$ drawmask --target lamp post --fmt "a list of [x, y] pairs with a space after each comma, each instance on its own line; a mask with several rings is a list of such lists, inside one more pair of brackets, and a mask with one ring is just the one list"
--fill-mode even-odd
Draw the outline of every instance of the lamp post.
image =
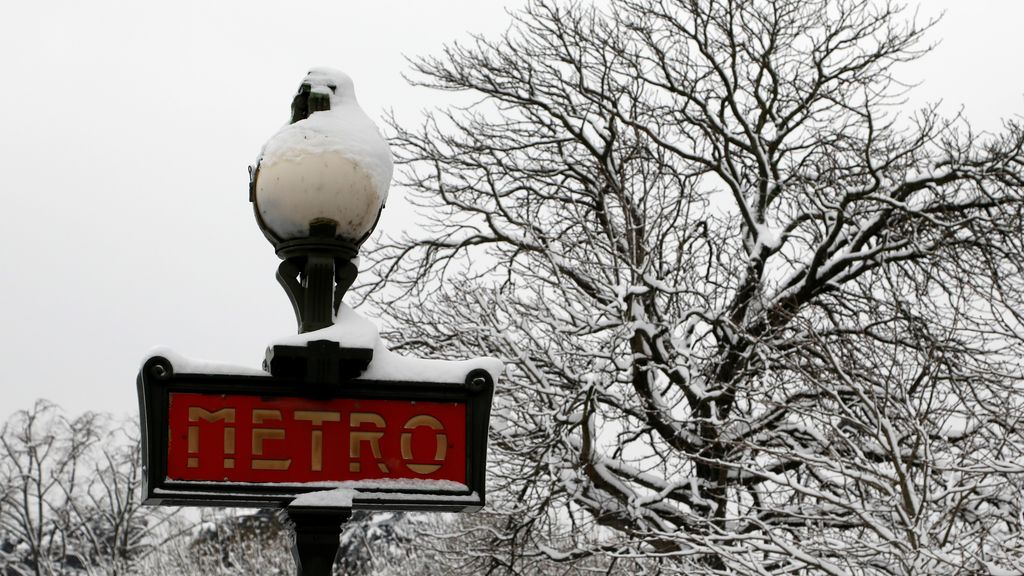
[[[362, 243], [375, 228], [386, 199], [392, 171], [392, 158], [387, 144], [357, 103], [351, 79], [339, 71], [321, 68], [310, 70], [293, 99], [291, 121], [267, 142], [255, 167], [250, 169], [250, 198], [259, 227], [282, 260], [276, 276], [292, 303], [300, 333], [314, 332], [332, 325], [343, 297], [358, 273], [354, 260]], [[372, 349], [341, 348], [337, 343], [326, 339], [309, 342], [306, 346], [276, 346], [268, 350], [265, 367], [274, 376], [337, 385], [343, 378], [358, 376], [372, 360]], [[338, 550], [341, 528], [352, 512], [346, 509], [288, 508], [288, 515], [294, 531], [294, 554], [300, 576], [329, 576]]]
[[[351, 79], [341, 71], [319, 68], [309, 71], [293, 100], [291, 121], [267, 141], [255, 168], [250, 169], [250, 198], [259, 227], [282, 260], [276, 276], [292, 303], [300, 333], [312, 332], [331, 326], [345, 293], [354, 281], [358, 271], [353, 261], [362, 243], [375, 228], [386, 200], [393, 167], [390, 148], [358, 104]], [[264, 367], [276, 376], [294, 377], [334, 383], [363, 371], [372, 359], [372, 349], [339, 348], [335, 343], [325, 339], [302, 347], [277, 346], [269, 349]]]

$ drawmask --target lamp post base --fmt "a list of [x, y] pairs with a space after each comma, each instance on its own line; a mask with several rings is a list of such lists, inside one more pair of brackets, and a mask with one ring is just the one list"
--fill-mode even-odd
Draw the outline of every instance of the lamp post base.
[[294, 379], [309, 383], [330, 384], [334, 385], [357, 377], [366, 370], [373, 357], [373, 350], [366, 348], [343, 348], [336, 342], [328, 340], [309, 341], [306, 346], [294, 346], [278, 345], [268, 348], [264, 362], [264, 369], [275, 377]]
[[340, 536], [343, 526], [351, 516], [351, 509], [302, 509], [288, 508], [287, 515], [293, 531], [293, 544], [292, 551], [297, 567], [296, 576], [331, 576], [340, 545]]

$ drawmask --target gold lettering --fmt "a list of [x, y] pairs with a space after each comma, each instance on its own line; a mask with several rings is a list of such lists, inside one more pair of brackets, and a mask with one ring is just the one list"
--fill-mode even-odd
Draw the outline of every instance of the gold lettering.
[[252, 413], [252, 420], [254, 424], [259, 424], [263, 423], [267, 420], [281, 420], [282, 418], [280, 410], [272, 409], [254, 409]]
[[[234, 454], [235, 450], [235, 428], [226, 428], [224, 435], [224, 454]], [[224, 462], [224, 467], [228, 469], [233, 469], [235, 464], [235, 459], [225, 457]]]
[[313, 430], [311, 434], [311, 471], [322, 471], [322, 466], [323, 434], [322, 430]]
[[188, 410], [188, 418], [190, 422], [196, 422], [200, 420], [208, 422], [212, 422], [224, 420], [228, 423], [235, 423], [235, 408], [223, 408], [212, 413], [200, 407], [190, 407]]
[[188, 426], [188, 453], [195, 453], [199, 451], [199, 430], [198, 426]]
[[[225, 408], [212, 412], [200, 407], [188, 407], [188, 422], [195, 422], [203, 421], [212, 423], [223, 420], [227, 424], [235, 424], [235, 408]], [[235, 452], [235, 429], [227, 425], [224, 430], [224, 468], [234, 468], [234, 458], [226, 457]], [[195, 454], [199, 453], [200, 435], [198, 425], [189, 425], [188, 430], [188, 454]], [[190, 456], [187, 460], [187, 468], [199, 468], [199, 456]]]
[[276, 470], [287, 471], [290, 465], [290, 459], [253, 459], [251, 465], [252, 469], [257, 470]]
[[252, 451], [254, 455], [262, 455], [264, 448], [263, 443], [267, 440], [281, 440], [285, 439], [285, 430], [277, 428], [254, 428], [252, 432]]
[[328, 411], [296, 411], [294, 414], [294, 420], [308, 421], [312, 422], [314, 426], [320, 426], [325, 422], [340, 422], [341, 416], [340, 412]]
[[[309, 421], [316, 427], [322, 426], [324, 422], [340, 422], [341, 416], [340, 412], [326, 411], [296, 411], [294, 414], [294, 420]], [[314, 471], [322, 471], [323, 430], [313, 429], [311, 436], [311, 469]]]
[[[252, 428], [252, 455], [262, 455], [264, 448], [263, 443], [267, 440], [285, 440], [285, 432], [284, 428]], [[287, 470], [291, 464], [291, 459], [261, 459], [253, 458], [251, 464], [252, 469], [259, 470]], [[254, 409], [252, 413], [252, 420], [254, 424], [262, 424], [269, 420], [282, 420], [281, 411], [274, 409]]]
[[[379, 443], [385, 432], [374, 432], [350, 430], [350, 458], [356, 460], [360, 458], [361, 452], [361, 445], [365, 442], [369, 443], [374, 458], [378, 460], [377, 464], [380, 471], [385, 473], [389, 471], [387, 465], [382, 460], [382, 453]], [[384, 419], [380, 414], [372, 413], [355, 412], [350, 415], [350, 429], [354, 429], [364, 424], [371, 424], [379, 429], [383, 429], [387, 426]], [[353, 460], [349, 465], [350, 472], [360, 472], [362, 463]]]
[[446, 458], [448, 446], [447, 436], [444, 432], [444, 425], [435, 417], [428, 415], [418, 415], [409, 419], [403, 427], [405, 430], [400, 437], [400, 445], [402, 457], [409, 469], [419, 474], [429, 474], [440, 469], [442, 464], [413, 464], [408, 462], [413, 459], [412, 444], [412, 432], [416, 427], [426, 426], [436, 431], [442, 431], [435, 434], [435, 461], [442, 461]]

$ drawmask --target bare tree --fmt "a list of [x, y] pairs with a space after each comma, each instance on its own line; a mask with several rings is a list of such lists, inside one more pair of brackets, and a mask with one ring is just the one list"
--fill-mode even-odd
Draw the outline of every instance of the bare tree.
[[167, 543], [191, 533], [192, 525], [176, 522], [179, 509], [166, 507], [154, 508], [142, 506], [142, 474], [141, 439], [137, 421], [119, 421], [105, 428], [103, 447], [93, 453], [93, 460], [84, 472], [77, 498], [70, 500], [69, 504], [77, 521], [76, 537], [80, 542], [90, 571], [112, 576], [137, 573], [143, 559], [153, 554], [158, 554]]
[[30, 410], [17, 412], [0, 430], [0, 564], [4, 574], [96, 574], [113, 575], [135, 573], [142, 559], [156, 551], [165, 543], [191, 531], [191, 526], [169, 522], [176, 516], [177, 510], [143, 508], [140, 503], [142, 474], [138, 428], [134, 421], [118, 421], [102, 414], [88, 413], [71, 419], [56, 405], [40, 399]]
[[31, 409], [17, 412], [0, 430], [0, 534], [11, 543], [9, 557], [5, 559], [9, 572], [40, 575], [62, 574], [66, 565], [81, 567], [86, 564], [75, 538], [77, 524], [71, 503], [77, 497], [76, 488], [82, 487], [78, 477], [87, 465], [87, 452], [99, 439], [98, 417], [93, 413], [87, 413], [75, 419], [67, 419], [55, 405], [40, 399]]
[[419, 84], [470, 95], [469, 104], [433, 113], [418, 131], [391, 124], [406, 187], [429, 212], [428, 232], [384, 243], [369, 256], [378, 277], [364, 286], [396, 327], [389, 337], [396, 347], [444, 357], [488, 351], [511, 362], [492, 420], [492, 478], [501, 519], [481, 528], [472, 572], [528, 573], [557, 562], [568, 572], [589, 571], [589, 558], [657, 566], [662, 573], [779, 574], [959, 574], [1022, 570], [1024, 286], [1024, 129], [1012, 120], [997, 134], [976, 134], [964, 118], [943, 118], [933, 107], [907, 113], [902, 106], [907, 87], [892, 75], [896, 65], [927, 54], [926, 30], [891, 2], [862, 0], [623, 0], [605, 8], [533, 0], [503, 37], [448, 46], [443, 56], [414, 62]]

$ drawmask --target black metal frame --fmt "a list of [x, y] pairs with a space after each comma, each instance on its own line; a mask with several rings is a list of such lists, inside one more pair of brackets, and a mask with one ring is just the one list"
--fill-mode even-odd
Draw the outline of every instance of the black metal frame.
[[[144, 503], [148, 505], [249, 507], [268, 508], [286, 507], [297, 495], [327, 488], [296, 485], [222, 483], [172, 480], [167, 478], [169, 393], [189, 393], [303, 397], [313, 399], [333, 399], [337, 398], [466, 402], [466, 491], [451, 491], [374, 488], [372, 497], [366, 494], [355, 496], [352, 507], [356, 509], [463, 511], [477, 510], [485, 504], [485, 473], [488, 425], [494, 384], [487, 370], [477, 369], [468, 372], [464, 382], [456, 383], [369, 380], [346, 380], [334, 385], [297, 379], [266, 376], [178, 373], [168, 358], [154, 355], [144, 363], [137, 380], [142, 424], [142, 454], [144, 470]], [[430, 496], [421, 500], [410, 499], [409, 495]], [[402, 494], [402, 499], [389, 499], [388, 494]]]

